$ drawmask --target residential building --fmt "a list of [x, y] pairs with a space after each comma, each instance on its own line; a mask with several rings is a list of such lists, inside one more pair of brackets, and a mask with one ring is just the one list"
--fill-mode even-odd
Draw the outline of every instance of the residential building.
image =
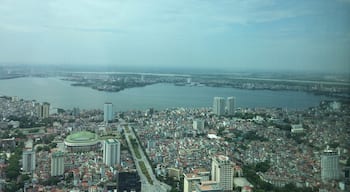
[[35, 151], [29, 150], [31, 151], [23, 151], [22, 158], [22, 165], [23, 171], [27, 172], [31, 172], [35, 170], [36, 164]]
[[225, 99], [222, 97], [214, 97], [213, 106], [213, 110], [214, 114], [215, 114], [219, 116], [224, 115], [225, 113]]
[[221, 155], [217, 155], [212, 158], [212, 173], [211, 173], [213, 182], [214, 181], [216, 181], [223, 187], [224, 191], [231, 191], [233, 188], [233, 168], [232, 163], [227, 156]]
[[184, 188], [183, 192], [191, 192], [195, 191], [196, 184], [201, 182], [202, 177], [196, 174], [190, 173], [188, 174], [184, 174]]
[[49, 117], [50, 105], [49, 103], [45, 102], [42, 104], [36, 104], [37, 114], [39, 118], [47, 118]]
[[203, 131], [204, 130], [205, 122], [206, 121], [202, 120], [197, 119], [193, 121], [193, 129], [199, 132]]
[[64, 153], [60, 151], [58, 151], [53, 153], [52, 152], [51, 159], [51, 176], [56, 176], [63, 175], [64, 173]]
[[228, 97], [227, 100], [226, 106], [227, 110], [227, 114], [230, 115], [234, 115], [235, 107], [235, 97]]
[[323, 153], [321, 156], [321, 177], [322, 181], [326, 181], [339, 179], [340, 175], [339, 158], [338, 152], [331, 150], [327, 147], [327, 149], [323, 151]]
[[104, 142], [103, 151], [103, 162], [108, 166], [113, 166], [117, 164], [120, 164], [120, 142], [116, 139], [109, 139]]
[[112, 121], [114, 117], [113, 108], [113, 104], [111, 103], [105, 103], [104, 106], [104, 122], [108, 123], [108, 122]]

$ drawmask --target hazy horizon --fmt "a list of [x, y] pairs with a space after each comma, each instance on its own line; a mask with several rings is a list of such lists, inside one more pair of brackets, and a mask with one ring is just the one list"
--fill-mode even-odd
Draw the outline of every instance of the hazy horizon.
[[168, 69], [197, 69], [221, 71], [273, 71], [350, 73], [350, 22], [350, 0], [293, 1], [260, 1], [256, 0], [212, 1], [152, 1], [142, 2], [136, 1], [84, 0], [70, 1], [66, 0], [58, 2], [51, 0], [46, 1], [30, 0], [24, 2], [17, 0], [0, 0], [0, 64], [18, 64], [42, 66], [60, 66], [96, 68], [103, 70], [119, 68]]

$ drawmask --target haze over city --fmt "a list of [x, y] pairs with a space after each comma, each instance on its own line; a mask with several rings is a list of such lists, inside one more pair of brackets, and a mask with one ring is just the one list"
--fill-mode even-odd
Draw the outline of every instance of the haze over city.
[[350, 192], [350, 0], [279, 0], [152, 0], [146, 1], [124, 0], [0, 0], [0, 192], [78, 192], [82, 191], [97, 192], [277, 192]]
[[0, 64], [70, 65], [97, 66], [102, 68], [126, 66], [131, 67], [155, 67], [210, 68], [230, 70], [255, 70], [310, 71], [339, 73], [350, 71], [350, 22], [350, 2], [346, 0], [292, 1], [258, 1], [254, 0], [218, 1], [113, 1], [106, 0], [100, 1], [85, 0], [71, 1], [42, 1], [32, 0], [24, 1], [0, 0]]

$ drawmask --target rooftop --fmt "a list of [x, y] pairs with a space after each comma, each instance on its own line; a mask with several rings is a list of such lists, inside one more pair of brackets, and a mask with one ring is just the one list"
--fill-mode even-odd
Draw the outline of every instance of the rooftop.
[[67, 142], [74, 143], [79, 143], [92, 142], [97, 140], [97, 135], [91, 132], [85, 131], [80, 131], [82, 132], [77, 132], [70, 135], [65, 139]]

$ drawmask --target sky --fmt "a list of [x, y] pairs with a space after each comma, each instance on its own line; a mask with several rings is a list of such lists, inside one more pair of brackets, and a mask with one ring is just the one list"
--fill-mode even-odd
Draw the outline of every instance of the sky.
[[202, 68], [228, 70], [301, 71], [337, 72], [350, 72], [350, 0], [189, 0], [149, 0], [145, 1], [121, 0], [0, 0], [0, 64], [70, 65], [95, 66], [102, 68], [108, 66], [155, 67]]

